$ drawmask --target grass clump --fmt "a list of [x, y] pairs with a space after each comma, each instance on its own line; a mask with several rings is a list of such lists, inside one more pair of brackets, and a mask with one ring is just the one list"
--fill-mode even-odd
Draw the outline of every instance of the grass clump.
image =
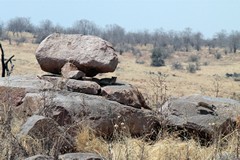
[[214, 55], [216, 59], [221, 59], [222, 57], [221, 53], [217, 52], [218, 53], [214, 53], [216, 54]]
[[172, 63], [172, 69], [175, 70], [183, 70], [183, 66], [182, 65], [179, 61], [176, 61]]
[[191, 62], [198, 62], [200, 59], [201, 58], [197, 55], [190, 55], [188, 61]]
[[196, 73], [197, 67], [195, 64], [190, 63], [187, 67], [188, 68], [186, 68], [189, 73]]

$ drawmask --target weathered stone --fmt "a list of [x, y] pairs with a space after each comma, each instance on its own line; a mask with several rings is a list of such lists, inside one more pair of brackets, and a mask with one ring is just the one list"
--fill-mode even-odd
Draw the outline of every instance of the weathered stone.
[[34, 155], [36, 156], [31, 156], [31, 157], [24, 159], [27, 160], [54, 160], [54, 158], [49, 156], [43, 155]]
[[82, 93], [95, 95], [100, 93], [101, 88], [100, 85], [99, 86], [96, 82], [90, 81], [82, 81], [69, 79], [66, 83], [67, 90], [69, 91], [78, 92]]
[[49, 150], [51, 149], [58, 144], [61, 151], [63, 152], [67, 150], [73, 150], [73, 143], [71, 139], [70, 140], [68, 135], [67, 137], [66, 134], [54, 120], [50, 118], [45, 118], [47, 117], [36, 115], [32, 115], [34, 116], [29, 117], [26, 122], [22, 125], [20, 131], [17, 136], [17, 138], [21, 141], [25, 141], [25, 146], [29, 145], [30, 148], [32, 144], [27, 141], [24, 140], [25, 137], [28, 136], [32, 137], [34, 139], [41, 140], [42, 144], [44, 148]]
[[[27, 93], [32, 92], [39, 92], [39, 90], [49, 89], [53, 87], [53, 85], [47, 81], [42, 80], [34, 76], [13, 76], [5, 78], [0, 78], [0, 103], [5, 105], [5, 107], [8, 106], [12, 106], [14, 107], [22, 105], [23, 101], [23, 99]], [[0, 111], [0, 116], [1, 118], [2, 111]], [[15, 113], [18, 114], [18, 112]]]
[[240, 103], [234, 100], [222, 98], [214, 98], [205, 96], [197, 95], [192, 95], [194, 96], [183, 97], [176, 99], [171, 100], [162, 107], [162, 111], [158, 111], [166, 117], [165, 121], [166, 125], [176, 129], [184, 131], [185, 136], [190, 135], [196, 136], [204, 142], [208, 142], [213, 139], [213, 138], [216, 133], [220, 133], [224, 135], [230, 133], [235, 127], [236, 119], [240, 110]]
[[[118, 132], [123, 129], [128, 132], [133, 136], [143, 136], [148, 135], [153, 138], [157, 133], [160, 125], [153, 112], [134, 108], [130, 106], [120, 104], [120, 103], [108, 100], [103, 97], [68, 91], [66, 89], [60, 90], [55, 87], [59, 82], [60, 77], [51, 77], [45, 76], [43, 77], [26, 79], [24, 78], [17, 79], [13, 77], [9, 78], [11, 79], [8, 86], [1, 86], [2, 82], [0, 78], [0, 87], [5, 87], [2, 91], [7, 92], [9, 88], [15, 91], [20, 87], [24, 91], [21, 95], [21, 102], [17, 107], [13, 107], [14, 114], [18, 114], [18, 117], [26, 118], [35, 114], [48, 115], [46, 116], [53, 119], [60, 125], [64, 127], [69, 125], [73, 126], [71, 129], [72, 133], [79, 130], [78, 123], [83, 122], [81, 123], [87, 124], [97, 132], [97, 134], [106, 137], [111, 137], [116, 129], [114, 127], [116, 124]], [[94, 82], [84, 81], [82, 82], [97, 85], [96, 90], [91, 90], [91, 93], [97, 93], [99, 86]], [[77, 80], [70, 79], [63, 82], [65, 87], [70, 86], [68, 82], [76, 82]], [[48, 119], [44, 119], [35, 122], [36, 124], [44, 122], [43, 124], [48, 124], [48, 120], [51, 122], [53, 121]], [[77, 87], [70, 90], [79, 91], [84, 87]], [[33, 122], [30, 123], [34, 126]], [[50, 130], [47, 127], [46, 130]], [[11, 98], [17, 97], [15, 96]]]
[[74, 64], [67, 62], [61, 69], [61, 73], [64, 78], [71, 79], [80, 79], [85, 76], [85, 72], [84, 74], [82, 71], [78, 70], [78, 69]]
[[[114, 126], [117, 125], [117, 130], [124, 130], [128, 132], [133, 136], [143, 136], [147, 135], [152, 138], [157, 135], [160, 125], [158, 120], [151, 111], [146, 111], [123, 105], [116, 102], [107, 100], [104, 97], [83, 94], [81, 93], [62, 92], [55, 92], [44, 95], [51, 98], [46, 98], [45, 103], [47, 104], [51, 104], [45, 113], [50, 117], [54, 119], [58, 124], [62, 126], [69, 125], [75, 123], [77, 124], [81, 122], [82, 123], [87, 124], [96, 131], [98, 135], [105, 137], [111, 137], [113, 134], [115, 129]], [[74, 131], [79, 131], [79, 125], [73, 125], [71, 131], [74, 135]], [[31, 95], [34, 96], [41, 96], [38, 92]], [[40, 104], [39, 102], [35, 104]]]
[[85, 76], [85, 75], [86, 74], [81, 71], [70, 71], [66, 77], [66, 78], [70, 79], [74, 79], [78, 80]]
[[68, 154], [60, 155], [58, 156], [59, 160], [103, 160], [106, 158], [101, 157], [101, 156], [94, 153], [66, 153]]
[[36, 57], [39, 64], [42, 70], [48, 72], [56, 74], [60, 74], [62, 67], [68, 62], [74, 64], [78, 69], [82, 71], [88, 76], [94, 76], [100, 73], [113, 72], [118, 64], [118, 60], [117, 55], [114, 50], [110, 43], [98, 37], [94, 36], [86, 36], [77, 34], [73, 35], [56, 34], [52, 34], [42, 41], [36, 51]]
[[18, 116], [18, 117], [22, 117], [22, 118], [30, 116], [36, 114], [42, 109], [43, 109], [44, 105], [47, 105], [45, 104], [44, 103], [44, 94], [42, 91], [42, 95], [38, 94], [40, 95], [36, 95], [33, 93], [26, 93], [24, 98], [22, 100], [22, 104], [16, 107], [14, 110]]
[[120, 103], [126, 105], [131, 106], [135, 108], [139, 108], [151, 109], [145, 102], [145, 101], [141, 93], [134, 87], [130, 85], [122, 84], [117, 84], [119, 85], [114, 85], [102, 87], [101, 91], [101, 95], [110, 100], [112, 100]]

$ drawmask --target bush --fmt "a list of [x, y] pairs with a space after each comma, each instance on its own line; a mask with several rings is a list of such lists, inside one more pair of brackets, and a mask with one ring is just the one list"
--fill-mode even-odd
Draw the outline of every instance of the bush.
[[191, 73], [196, 73], [197, 67], [195, 64], [191, 64], [191, 62], [187, 67], [187, 71]]
[[191, 55], [189, 58], [189, 62], [198, 62], [200, 58], [199, 56], [195, 55]]
[[203, 64], [204, 66], [208, 66], [209, 64], [208, 60], [207, 62], [206, 60]]
[[222, 57], [221, 53], [218, 52], [214, 55], [216, 59], [221, 59]]
[[131, 51], [133, 55], [137, 56], [141, 56], [142, 54], [140, 50], [136, 48], [132, 47], [132, 51]]
[[182, 64], [180, 62], [176, 61], [172, 63], [172, 69], [177, 70], [182, 70], [183, 68]]
[[164, 58], [165, 60], [168, 56], [169, 58], [170, 52], [169, 54], [165, 48], [154, 48], [152, 52], [151, 59], [152, 60], [151, 65], [154, 66], [164, 66], [165, 64]]
[[197, 70], [201, 70], [200, 65], [200, 63], [198, 62], [195, 63], [196, 69]]
[[135, 63], [136, 62], [138, 64], [144, 64], [146, 62], [144, 60], [136, 59]]

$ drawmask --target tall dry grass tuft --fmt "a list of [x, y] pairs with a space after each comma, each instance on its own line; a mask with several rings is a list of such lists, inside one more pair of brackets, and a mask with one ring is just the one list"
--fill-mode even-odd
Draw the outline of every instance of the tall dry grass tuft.
[[96, 137], [93, 130], [88, 127], [83, 127], [76, 137], [76, 146], [77, 151], [82, 152], [92, 152], [97, 153], [105, 157], [109, 156], [108, 155], [108, 146], [107, 142], [98, 137]]
[[222, 138], [218, 138], [216, 144], [209, 146], [201, 146], [198, 141], [192, 139], [187, 141], [182, 141], [181, 139], [174, 136], [170, 135], [163, 137], [155, 142], [148, 143], [143, 139], [139, 139], [128, 137], [130, 136], [119, 135], [119, 138], [109, 142], [103, 140], [94, 136], [93, 131], [88, 128], [84, 128], [77, 136], [77, 147], [78, 151], [89, 152], [94, 152], [99, 154], [108, 159], [113, 160], [130, 160], [134, 159], [139, 160], [189, 160], [187, 159], [196, 160], [205, 160], [220, 159], [239, 158], [239, 131], [237, 130], [226, 136]]

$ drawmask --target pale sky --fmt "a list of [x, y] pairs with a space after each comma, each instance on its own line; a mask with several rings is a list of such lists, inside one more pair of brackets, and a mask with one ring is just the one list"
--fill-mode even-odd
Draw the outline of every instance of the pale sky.
[[198, 31], [202, 32], [206, 37], [210, 37], [223, 29], [229, 32], [233, 30], [240, 30], [240, 0], [0, 0], [0, 22], [7, 22], [9, 19], [17, 17], [29, 17], [34, 24], [39, 24], [41, 20], [48, 19], [57, 24], [67, 27], [71, 26], [76, 20], [85, 19], [92, 21], [102, 27], [108, 24], [118, 24], [127, 30], [125, 31], [137, 31], [146, 30], [153, 31], [156, 29], [162, 28], [166, 31], [172, 30], [181, 31], [185, 28], [188, 27], [192, 28], [194, 32]]

